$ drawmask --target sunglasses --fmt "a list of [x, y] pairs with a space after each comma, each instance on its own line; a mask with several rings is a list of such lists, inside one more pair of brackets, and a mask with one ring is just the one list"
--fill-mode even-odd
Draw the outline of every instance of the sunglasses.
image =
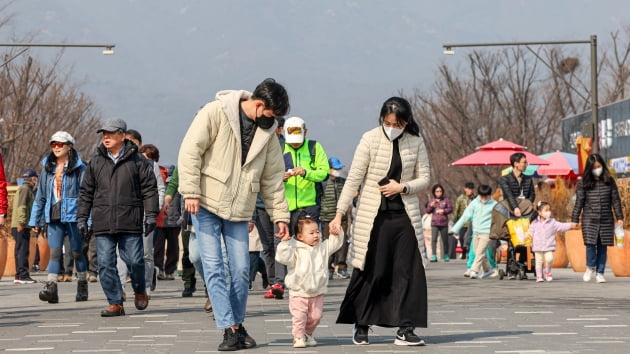
[[300, 127], [288, 127], [287, 129], [287, 133], [291, 135], [297, 135], [302, 134], [302, 128]]
[[66, 144], [59, 142], [51, 142], [50, 145], [51, 148], [60, 148], [64, 146]]

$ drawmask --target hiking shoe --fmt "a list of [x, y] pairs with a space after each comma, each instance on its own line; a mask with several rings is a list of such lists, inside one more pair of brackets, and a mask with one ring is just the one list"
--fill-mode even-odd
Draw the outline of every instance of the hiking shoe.
[[603, 274], [597, 273], [595, 278], [597, 283], [606, 283], [606, 279], [604, 278]]
[[237, 330], [238, 341], [238, 345], [240, 349], [250, 349], [256, 347], [257, 343], [256, 342], [248, 333], [242, 324], [240, 324], [238, 329]]
[[14, 280], [14, 284], [32, 284], [36, 282], [36, 281], [29, 277], [25, 277], [27, 278], [15, 278]]
[[97, 282], [97, 276], [93, 274], [91, 274], [89, 275], [87, 280], [90, 282]]
[[396, 337], [394, 343], [395, 345], [404, 346], [424, 346], [425, 344], [424, 340], [419, 337], [413, 332], [414, 328], [412, 327], [405, 327], [407, 328], [402, 328], [397, 331]]
[[593, 276], [594, 270], [591, 268], [587, 268], [583, 276], [583, 281], [585, 282], [589, 282], [592, 278], [592, 274]]
[[134, 292], [134, 304], [137, 310], [144, 310], [147, 308], [149, 301], [147, 293], [146, 292], [142, 292], [138, 293]]
[[275, 296], [272, 291], [272, 287], [274, 286], [271, 286], [264, 295], [263, 297], [269, 299], [274, 299], [275, 297]]
[[111, 304], [105, 309], [101, 311], [101, 317], [112, 317], [121, 316], [125, 315], [124, 309], [122, 304]]
[[306, 348], [306, 344], [304, 338], [294, 338], [293, 343], [292, 341], [292, 346], [295, 348]]
[[305, 334], [305, 343], [307, 347], [314, 347], [318, 344], [314, 337], [313, 338], [312, 334]]
[[188, 287], [190, 288], [185, 288], [182, 293], [182, 297], [192, 297], [194, 292], [197, 290], [194, 288]]
[[39, 299], [43, 301], [47, 301], [49, 303], [58, 303], [59, 300], [58, 295], [58, 290], [57, 283], [53, 281], [49, 281], [45, 283], [45, 288], [39, 292]]
[[284, 291], [285, 293], [285, 288], [280, 284], [277, 283], [273, 285], [270, 287], [271, 291], [275, 297], [275, 299], [283, 299]]
[[157, 275], [157, 279], [160, 280], [166, 280], [166, 276], [164, 272], [160, 271], [159, 272]]
[[546, 281], [548, 281], [549, 282], [553, 280], [552, 273], [550, 272], [545, 272], [545, 277]]
[[172, 274], [166, 274], [165, 277], [164, 281], [165, 280], [175, 280], [175, 276]]
[[443, 261], [445, 262], [449, 262], [450, 261], [450, 257], [448, 255], [444, 255], [443, 257]]
[[222, 343], [219, 344], [218, 349], [220, 351], [235, 351], [239, 349], [238, 344], [238, 336], [237, 332], [232, 330], [232, 328], [226, 328], [224, 331]]
[[350, 278], [350, 274], [346, 271], [348, 270], [339, 270], [335, 273], [339, 278], [343, 279], [347, 279]]
[[464, 277], [470, 277], [471, 270], [469, 269], [468, 269], [464, 272], [463, 276], [464, 274]]
[[430, 262], [436, 262], [438, 261], [437, 256], [438, 255], [432, 255], [431, 258]]
[[357, 345], [367, 345], [369, 344], [369, 340], [368, 335], [369, 326], [364, 326], [356, 324], [353, 330], [353, 343]]
[[474, 271], [470, 271], [470, 272], [469, 278], [472, 279], [478, 279], [479, 277], [479, 276], [478, 272]]
[[36, 264], [32, 266], [32, 270], [31, 271], [35, 273], [39, 272], [40, 271], [40, 267]]
[[64, 275], [63, 277], [63, 281], [66, 282], [72, 282], [73, 278], [72, 280], [72, 275]]
[[77, 283], [77, 291], [75, 299], [77, 302], [86, 301], [88, 300], [88, 281], [86, 280], [79, 280]]

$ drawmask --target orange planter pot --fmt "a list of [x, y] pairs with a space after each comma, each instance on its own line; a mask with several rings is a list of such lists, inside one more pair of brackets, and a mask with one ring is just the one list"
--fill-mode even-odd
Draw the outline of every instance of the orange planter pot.
[[618, 277], [626, 277], [630, 276], [630, 231], [626, 230], [625, 229], [624, 244], [623, 248], [619, 248], [615, 246], [608, 247], [608, 262], [611, 268], [614, 275]]
[[565, 236], [566, 254], [569, 262], [574, 272], [584, 272], [586, 269], [586, 247], [584, 244], [581, 230], [570, 230], [565, 232]]
[[16, 271], [15, 252], [15, 240], [11, 237], [6, 240], [7, 244], [6, 249], [6, 261], [3, 276], [14, 276]]
[[43, 237], [40, 235], [37, 239], [37, 244], [39, 252], [40, 259], [39, 263], [40, 271], [48, 270], [47, 269], [50, 258], [50, 249], [49, 247], [47, 238]]
[[552, 268], [565, 268], [569, 265], [569, 260], [567, 256], [566, 246], [564, 238], [561, 237], [563, 233], [556, 233], [556, 249], [554, 253], [554, 257], [552, 265]]

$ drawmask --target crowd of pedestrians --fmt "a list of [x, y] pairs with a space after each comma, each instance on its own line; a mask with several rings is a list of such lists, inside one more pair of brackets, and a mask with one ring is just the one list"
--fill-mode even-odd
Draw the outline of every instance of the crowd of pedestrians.
[[[494, 201], [490, 185], [467, 183], [453, 205], [440, 182], [433, 185], [427, 202], [421, 207], [418, 194], [430, 185], [429, 158], [409, 101], [395, 96], [384, 102], [378, 115], [378, 126], [362, 135], [349, 169], [336, 157], [328, 156], [323, 146], [309, 136], [306, 121], [299, 117], [283, 118], [290, 110], [288, 91], [273, 79], [265, 79], [251, 92], [240, 90], [221, 91], [197, 112], [180, 145], [177, 166], [159, 166], [160, 152], [156, 145], [142, 144], [142, 135], [118, 118], [107, 120], [97, 131], [102, 141], [85, 163], [76, 150], [74, 137], [64, 130], [53, 134], [40, 171], [25, 167], [12, 205], [11, 232], [15, 240], [16, 284], [33, 284], [28, 261], [31, 231], [46, 234], [50, 252], [47, 280], [38, 298], [52, 304], [60, 302], [56, 282], [77, 280], [76, 301], [88, 301], [88, 283], [99, 281], [108, 303], [99, 315], [103, 317], [125, 316], [126, 287], [129, 282], [136, 310], [145, 310], [159, 281], [174, 280], [181, 261], [182, 297], [190, 297], [203, 285], [207, 299], [203, 309], [213, 313], [216, 327], [222, 330], [221, 352], [253, 348], [258, 344], [245, 328], [247, 300], [257, 274], [261, 274], [265, 298], [279, 300], [289, 297], [287, 310], [292, 316], [293, 348], [317, 346], [315, 332], [323, 314], [324, 299], [330, 278], [350, 279], [336, 322], [353, 325], [353, 344], [368, 345], [370, 325], [396, 328], [395, 345], [420, 346], [425, 344], [416, 329], [427, 327], [428, 302], [425, 269], [428, 263], [456, 259], [459, 252], [467, 262], [466, 277], [481, 279], [498, 276], [494, 255], [500, 239], [506, 239], [505, 222], [512, 217], [529, 217], [536, 263], [536, 278], [538, 282], [550, 281], [556, 232], [578, 227], [580, 216], [587, 250], [587, 269], [582, 280], [605, 282], [606, 247], [612, 244], [612, 227], [624, 223], [617, 187], [600, 155], [590, 155], [579, 184], [571, 223], [560, 223], [551, 216], [550, 203], [536, 200], [534, 181], [523, 173], [528, 163], [520, 152], [511, 156], [512, 171], [497, 181], [504, 200]], [[6, 183], [0, 155], [0, 227], [4, 226], [8, 209]], [[515, 246], [513, 263], [517, 265], [528, 255]], [[425, 246], [423, 227], [431, 229]], [[422, 213], [428, 217], [424, 227]], [[183, 250], [180, 260], [180, 236]]]

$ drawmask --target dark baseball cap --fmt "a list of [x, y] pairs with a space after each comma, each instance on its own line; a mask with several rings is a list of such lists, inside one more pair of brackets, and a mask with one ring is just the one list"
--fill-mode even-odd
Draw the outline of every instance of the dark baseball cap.
[[107, 132], [116, 132], [120, 131], [125, 132], [127, 131], [127, 126], [125, 121], [121, 119], [117, 118], [112, 118], [104, 123], [102, 127], [97, 130], [97, 133], [100, 133], [104, 131]]

